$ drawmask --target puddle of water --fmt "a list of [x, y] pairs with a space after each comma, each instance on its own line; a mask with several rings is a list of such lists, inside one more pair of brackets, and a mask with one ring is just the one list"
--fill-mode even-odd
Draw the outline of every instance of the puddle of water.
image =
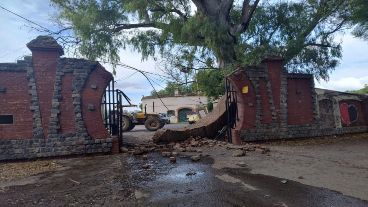
[[162, 176], [158, 176], [157, 181], [163, 182], [161, 181], [176, 183], [180, 184], [193, 182], [198, 180], [201, 179], [206, 176], [206, 172], [202, 169], [202, 167], [197, 164], [182, 164], [170, 170], [168, 174]]
[[[164, 158], [160, 155], [156, 153], [148, 154], [148, 160], [144, 161], [136, 157], [130, 159], [131, 165], [135, 168], [134, 173], [141, 174], [144, 176], [135, 175], [139, 177], [143, 177], [143, 182], [138, 183], [138, 187], [150, 193], [149, 201], [153, 202], [165, 199], [174, 199], [197, 193], [207, 192], [214, 188], [215, 174], [209, 163], [213, 161], [209, 158], [203, 158], [198, 162], [193, 162], [188, 158], [177, 157], [176, 163], [170, 163], [169, 158]], [[143, 163], [152, 163], [151, 168], [146, 170], [142, 170]]]
[[134, 194], [136, 199], [140, 199], [149, 197], [149, 194], [147, 193], [145, 193], [141, 191], [137, 190], [135, 190]]
[[220, 175], [216, 175], [217, 178], [225, 182], [236, 184], [234, 183], [240, 183], [245, 190], [257, 190], [257, 188], [253, 186], [246, 183], [245, 183], [239, 179], [233, 177], [227, 174], [224, 174]]

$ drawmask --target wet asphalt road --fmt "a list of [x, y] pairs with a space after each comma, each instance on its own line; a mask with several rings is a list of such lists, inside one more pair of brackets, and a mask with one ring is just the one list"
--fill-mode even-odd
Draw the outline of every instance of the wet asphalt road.
[[[216, 170], [211, 167], [212, 159], [207, 157], [198, 162], [193, 162], [188, 158], [182, 157], [177, 159], [177, 164], [171, 164], [168, 159], [162, 157], [156, 153], [148, 154], [148, 160], [143, 160], [138, 157], [128, 157], [128, 163], [132, 170], [134, 184], [138, 190], [135, 191], [139, 206], [249, 206], [295, 206], [302, 207], [306, 206], [311, 207], [327, 206], [340, 207], [355, 206], [353, 207], [368, 206], [368, 202], [341, 194], [327, 189], [314, 187], [291, 181], [287, 181], [270, 176], [249, 174], [249, 169], [244, 168]], [[152, 166], [148, 170], [141, 167], [146, 164]]]

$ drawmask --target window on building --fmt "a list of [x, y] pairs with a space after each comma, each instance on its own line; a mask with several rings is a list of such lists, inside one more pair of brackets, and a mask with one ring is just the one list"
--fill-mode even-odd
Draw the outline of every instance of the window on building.
[[173, 110], [169, 110], [168, 112], [167, 110], [167, 115], [168, 117], [175, 116], [175, 111]]
[[14, 122], [14, 120], [13, 115], [0, 115], [0, 124], [13, 124]]

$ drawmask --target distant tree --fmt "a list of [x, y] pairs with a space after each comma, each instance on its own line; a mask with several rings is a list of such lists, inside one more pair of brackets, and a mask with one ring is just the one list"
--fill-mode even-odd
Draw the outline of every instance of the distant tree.
[[190, 95], [195, 93], [195, 91], [193, 89], [193, 85], [191, 84], [186, 85], [175, 83], [177, 82], [168, 82], [165, 88], [158, 91], [151, 91], [151, 95], [156, 97], [158, 92], [158, 95], [163, 97], [166, 96], [174, 96], [176, 91], [177, 91], [182, 95]]
[[212, 97], [216, 99], [221, 95], [225, 94], [224, 93], [225, 88], [224, 83], [225, 70], [204, 70], [197, 73], [196, 78], [198, 86], [198, 87], [200, 91], [204, 91], [205, 93], [208, 97]]
[[212, 100], [209, 100], [207, 104], [207, 108], [208, 112], [212, 112], [214, 107]]
[[365, 84], [365, 85], [362, 89], [356, 90], [346, 91], [350, 93], [363, 94], [368, 94], [368, 84]]

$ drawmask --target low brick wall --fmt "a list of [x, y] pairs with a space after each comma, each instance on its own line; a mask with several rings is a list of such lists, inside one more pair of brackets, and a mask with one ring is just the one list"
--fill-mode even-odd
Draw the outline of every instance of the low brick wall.
[[243, 141], [260, 141], [280, 139], [289, 139], [300, 138], [317, 137], [335, 135], [355, 133], [359, 133], [368, 132], [368, 126], [362, 126], [339, 128], [319, 128], [318, 126], [304, 125], [297, 125], [293, 126], [289, 126], [286, 128], [281, 129], [276, 126], [273, 127], [271, 126], [256, 129], [240, 130], [240, 136]]
[[106, 153], [111, 151], [112, 145], [112, 138], [105, 139], [101, 139], [87, 140], [83, 138], [71, 137], [61, 137], [59, 138], [51, 138], [46, 140], [42, 139], [28, 139], [6, 140], [0, 140], [0, 160], [30, 159], [35, 158], [58, 156], [75, 155], [83, 154], [102, 153]]

